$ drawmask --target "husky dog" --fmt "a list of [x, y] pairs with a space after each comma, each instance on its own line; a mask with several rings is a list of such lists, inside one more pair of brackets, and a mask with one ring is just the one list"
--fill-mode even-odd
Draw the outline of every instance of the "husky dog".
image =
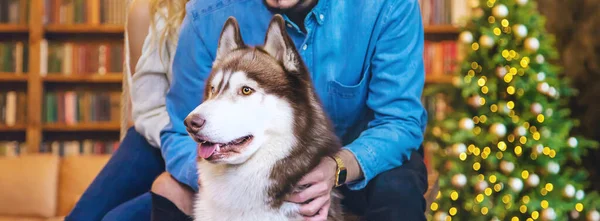
[[[186, 117], [185, 122], [188, 133], [198, 144], [198, 171], [200, 178], [200, 189], [194, 204], [194, 219], [204, 221], [228, 221], [233, 220], [256, 221], [269, 221], [302, 220], [302, 216], [298, 213], [300, 205], [283, 200], [294, 191], [298, 181], [320, 163], [321, 159], [335, 154], [341, 146], [333, 131], [332, 123], [326, 116], [313, 87], [308, 70], [285, 29], [283, 17], [275, 15], [269, 25], [263, 46], [248, 47], [243, 41], [236, 18], [230, 17], [225, 23], [220, 36], [215, 62], [206, 83], [203, 102]], [[342, 220], [339, 194], [333, 190], [328, 220]]]

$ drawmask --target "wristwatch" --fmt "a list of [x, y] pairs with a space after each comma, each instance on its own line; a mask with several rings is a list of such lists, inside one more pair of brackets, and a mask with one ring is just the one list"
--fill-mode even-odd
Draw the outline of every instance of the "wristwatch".
[[335, 182], [335, 187], [338, 187], [344, 185], [346, 181], [347, 175], [347, 170], [342, 160], [339, 156], [332, 156], [332, 157], [336, 163], [337, 164]]

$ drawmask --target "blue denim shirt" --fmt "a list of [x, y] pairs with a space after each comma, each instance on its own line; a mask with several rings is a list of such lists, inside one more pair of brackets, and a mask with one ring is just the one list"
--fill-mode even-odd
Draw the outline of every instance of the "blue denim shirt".
[[[376, 1], [354, 0], [320, 0], [304, 20], [307, 33], [303, 32], [285, 15], [289, 33], [310, 71], [316, 90], [322, 101], [326, 112], [334, 123], [336, 132], [346, 149], [354, 153], [364, 174], [364, 178], [348, 185], [353, 190], [361, 189], [378, 174], [403, 164], [410, 156], [411, 152], [420, 148], [427, 119], [427, 114], [420, 99], [424, 85], [424, 74], [423, 51], [424, 33], [418, 0], [380, 0]], [[238, 21], [243, 39], [247, 45], [263, 44], [267, 27], [273, 15], [260, 0], [192, 0], [187, 5], [187, 14], [181, 27], [179, 41], [173, 64], [173, 81], [166, 98], [166, 104], [171, 123], [161, 132], [162, 150], [167, 169], [175, 178], [197, 190], [196, 153], [196, 143], [188, 136], [182, 121], [202, 100], [204, 84], [213, 62], [222, 26], [229, 16], [234, 16]]]

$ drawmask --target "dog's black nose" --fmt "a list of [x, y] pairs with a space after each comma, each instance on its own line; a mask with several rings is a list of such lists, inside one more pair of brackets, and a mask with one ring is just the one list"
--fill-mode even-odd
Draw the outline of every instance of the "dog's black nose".
[[202, 127], [203, 127], [205, 123], [205, 119], [201, 116], [197, 114], [194, 114], [189, 116], [184, 120], [184, 124], [190, 132], [195, 133], [199, 132]]

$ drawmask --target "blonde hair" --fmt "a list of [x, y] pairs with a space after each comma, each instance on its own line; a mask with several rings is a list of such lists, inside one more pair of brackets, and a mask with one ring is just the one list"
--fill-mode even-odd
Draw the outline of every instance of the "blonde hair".
[[[150, 23], [153, 33], [157, 33], [159, 34], [158, 39], [159, 45], [164, 45], [165, 40], [169, 40], [176, 44], [178, 37], [178, 30], [184, 18], [186, 13], [185, 6], [188, 0], [150, 0]], [[165, 22], [165, 28], [159, 32], [157, 32], [156, 28], [155, 21], [156, 16], [160, 16]], [[153, 38], [155, 37], [153, 34]]]

